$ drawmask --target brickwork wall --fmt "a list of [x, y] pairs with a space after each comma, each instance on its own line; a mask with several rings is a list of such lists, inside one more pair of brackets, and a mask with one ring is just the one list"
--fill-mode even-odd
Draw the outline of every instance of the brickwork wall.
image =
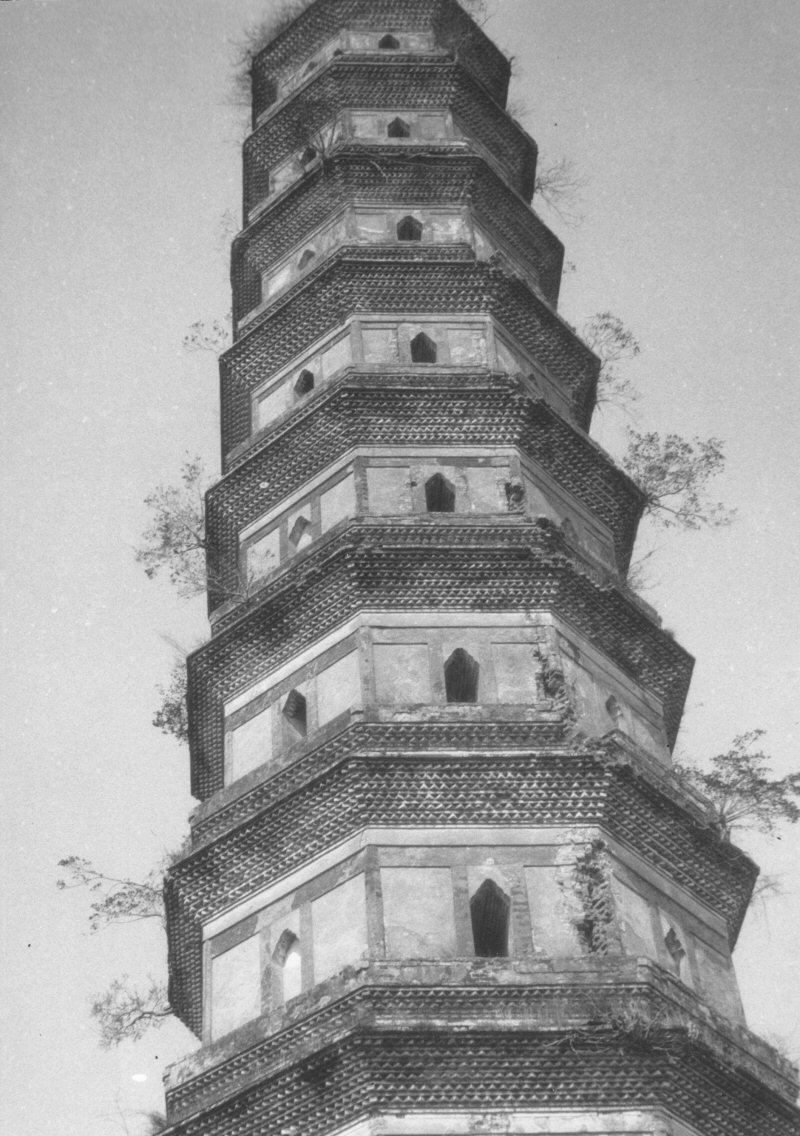
[[378, 205], [405, 201], [416, 206], [469, 203], [476, 215], [487, 219], [511, 246], [520, 250], [538, 271], [542, 291], [551, 304], [557, 303], [564, 246], [491, 168], [473, 156], [450, 152], [426, 156], [425, 162], [403, 161], [385, 148], [371, 156], [339, 150], [324, 166], [317, 166], [298, 185], [291, 196], [282, 196], [234, 241], [231, 274], [234, 297], [234, 320], [241, 319], [260, 299], [260, 273], [294, 247], [339, 208], [355, 198]]
[[515, 1032], [559, 1031], [565, 1045], [574, 1032], [587, 1039], [606, 1022], [630, 1020], [658, 1021], [662, 1027], [690, 1028], [697, 1044], [725, 1059], [731, 1067], [763, 1079], [771, 1092], [787, 1101], [793, 1100], [794, 1086], [790, 1064], [748, 1030], [732, 1029], [723, 1019], [706, 1010], [684, 986], [642, 959], [588, 958], [552, 973], [541, 967], [536, 971], [501, 960], [431, 966], [427, 970], [433, 989], [414, 983], [414, 967], [374, 963], [354, 970], [334, 987], [326, 982], [314, 995], [300, 998], [301, 1012], [287, 1006], [279, 1035], [264, 1020], [204, 1053], [189, 1057], [167, 1075], [167, 1098], [171, 1117], [177, 1121], [218, 1102], [231, 1087], [244, 1088], [255, 1084], [282, 1058], [284, 1062], [304, 1058], [313, 1047], [323, 1050], [367, 1021], [374, 1030], [453, 1026], [467, 1018], [479, 1032], [505, 1022], [505, 1029]]
[[243, 153], [243, 205], [245, 217], [269, 192], [269, 172], [314, 143], [315, 136], [345, 108], [354, 107], [400, 114], [404, 110], [451, 110], [467, 141], [473, 140], [492, 157], [517, 192], [530, 202], [534, 188], [537, 152], [535, 144], [457, 63], [429, 58], [412, 62], [359, 60], [344, 56], [332, 60], [296, 97], [277, 109], [245, 142]]
[[730, 957], [755, 881], [755, 865], [718, 835], [710, 807], [675, 781], [669, 762], [694, 662], [623, 583], [645, 496], [588, 437], [601, 362], [556, 311], [563, 246], [528, 207], [535, 185], [537, 145], [504, 111], [510, 66], [454, 0], [316, 0], [253, 61], [253, 132], [243, 146], [245, 228], [231, 252], [235, 343], [220, 359], [223, 479], [206, 497], [213, 638], [189, 657], [187, 698], [193, 792], [203, 801], [192, 817], [192, 849], [171, 868], [165, 885], [172, 1008], [207, 1043], [169, 1079], [171, 1136], [314, 1136], [429, 1111], [443, 1131], [449, 1114], [537, 1113], [536, 1131], [560, 1113], [590, 1132], [654, 1124], [709, 1136], [788, 1136], [799, 1131], [789, 1066], [745, 1032]]
[[223, 452], [227, 454], [251, 434], [251, 391], [326, 332], [334, 330], [357, 312], [394, 313], [410, 318], [431, 313], [491, 314], [515, 337], [527, 352], [541, 363], [572, 397], [579, 425], [586, 426], [593, 406], [600, 361], [527, 285], [487, 263], [445, 261], [432, 263], [429, 253], [412, 254], [380, 248], [380, 257], [369, 257], [366, 250], [328, 259], [319, 270], [289, 291], [248, 333], [221, 358]]
[[748, 1079], [725, 1070], [711, 1053], [688, 1039], [686, 1029], [658, 1030], [647, 1045], [609, 1030], [588, 1037], [568, 1033], [459, 1032], [434, 1030], [377, 1034], [369, 1031], [346, 1038], [286, 1069], [199, 1118], [179, 1123], [168, 1132], [189, 1136], [212, 1132], [217, 1136], [276, 1136], [291, 1125], [307, 1133], [325, 1133], [371, 1115], [450, 1109], [483, 1114], [496, 1108], [498, 1101], [515, 1110], [558, 1109], [591, 1112], [598, 1109], [634, 1108], [645, 1099], [709, 1136], [796, 1136], [796, 1113], [787, 1103]]
[[[352, 835], [370, 826], [503, 826], [509, 829], [566, 825], [597, 826], [636, 851], [727, 922], [731, 944], [735, 941], [756, 875], [752, 863], [646, 781], [587, 753], [562, 753], [510, 759], [501, 756], [464, 758], [352, 758], [327, 770], [306, 766], [307, 783], [297, 785], [299, 771], [290, 769], [263, 784], [257, 795], [258, 813], [179, 863], [171, 872], [168, 890], [174, 1004], [193, 1029], [200, 1029], [200, 924], [236, 901], [242, 901]], [[361, 731], [361, 747], [371, 747], [379, 740], [372, 732]], [[396, 746], [408, 745], [401, 729], [393, 734]]]
[[401, 529], [374, 525], [336, 535], [312, 549], [285, 580], [283, 576], [260, 592], [258, 605], [189, 658], [190, 744], [194, 769], [221, 769], [221, 703], [360, 611], [439, 609], [453, 611], [552, 611], [563, 616], [627, 673], [648, 686], [662, 699], [669, 745], [674, 741], [693, 665], [691, 657], [617, 590], [599, 587], [576, 569], [557, 531], [539, 526], [475, 528], [412, 526]]
[[487, 89], [495, 101], [504, 107], [510, 75], [510, 62], [476, 24], [470, 20], [456, 0], [322, 0], [312, 6], [292, 25], [259, 53], [253, 63], [253, 124], [272, 103], [274, 82], [288, 75], [307, 61], [343, 28], [370, 28], [383, 32], [402, 28], [409, 31], [433, 31], [437, 45], [455, 55]]
[[[480, 446], [516, 446], [583, 503], [613, 535], [617, 562], [623, 571], [628, 565], [642, 502], [641, 494], [581, 432], [571, 428], [543, 404], [521, 396], [520, 385], [504, 377], [466, 375], [435, 380], [428, 376], [347, 376], [268, 435], [268, 445], [254, 445], [243, 462], [207, 494], [207, 521], [210, 547], [214, 550], [215, 573], [223, 586], [232, 582], [229, 573], [235, 572], [239, 532], [348, 451], [358, 446], [440, 446], [443, 452], [456, 444]], [[211, 597], [212, 611], [224, 596]]]

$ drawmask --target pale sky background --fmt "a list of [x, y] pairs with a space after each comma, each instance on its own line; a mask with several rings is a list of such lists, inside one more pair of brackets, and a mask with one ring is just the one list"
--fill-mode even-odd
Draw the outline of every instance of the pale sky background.
[[[202, 604], [183, 604], [164, 583], [147, 581], [131, 552], [147, 519], [142, 499], [159, 481], [175, 481], [184, 453], [202, 453], [217, 472], [217, 381], [212, 357], [182, 353], [181, 337], [194, 319], [221, 317], [229, 308], [224, 212], [238, 216], [243, 112], [229, 103], [232, 40], [272, 7], [269, 0], [5, 0], [0, 6], [4, 153], [2, 180], [4, 367], [3, 614], [4, 796], [10, 808], [0, 827], [6, 894], [2, 927], [3, 1131], [11, 1136], [106, 1136], [143, 1131], [137, 1110], [162, 1107], [161, 1071], [194, 1043], [179, 1023], [111, 1053], [99, 1050], [88, 1013], [90, 998], [119, 973], [163, 972], [163, 951], [155, 933], [140, 926], [88, 935], [86, 897], [54, 888], [61, 856], [81, 854], [111, 873], [139, 876], [182, 839], [190, 807], [187, 754], [149, 725], [173, 656], [164, 634], [189, 648], [206, 634]], [[663, 539], [650, 599], [698, 663], [678, 746], [687, 756], [727, 749], [734, 734], [760, 726], [781, 772], [798, 767], [798, 358], [800, 187], [800, 14], [795, 0], [497, 0], [488, 31], [520, 60], [514, 93], [528, 107], [523, 122], [546, 156], [573, 158], [587, 182], [576, 230], [545, 214], [577, 268], [562, 289], [562, 313], [574, 323], [609, 308], [635, 330], [644, 350], [632, 369], [642, 389], [637, 426], [726, 439], [730, 463], [718, 490], [740, 516], [729, 530]], [[791, 829], [782, 840], [740, 839], [767, 872], [783, 876], [784, 895], [749, 916], [736, 957], [750, 1025], [800, 1055], [800, 833]], [[613, 444], [615, 424], [607, 420], [594, 434]]]

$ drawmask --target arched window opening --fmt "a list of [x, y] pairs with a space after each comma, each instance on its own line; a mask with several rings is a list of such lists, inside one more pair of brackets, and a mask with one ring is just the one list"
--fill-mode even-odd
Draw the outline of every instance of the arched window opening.
[[308, 146], [303, 152], [300, 159], [302, 165], [306, 166], [315, 160], [318, 155], [317, 149], [312, 146]]
[[312, 539], [311, 523], [307, 518], [300, 516], [294, 523], [289, 534], [289, 541], [291, 546], [294, 551], [298, 551], [311, 543]]
[[397, 225], [397, 239], [401, 241], [418, 241], [422, 240], [423, 224], [416, 218], [410, 215], [403, 218]]
[[409, 138], [411, 134], [410, 125], [398, 116], [388, 125], [387, 134], [388, 138]]
[[614, 723], [615, 727], [620, 728], [623, 722], [623, 714], [621, 706], [615, 696], [611, 695], [606, 701], [605, 705], [607, 713]]
[[314, 389], [315, 383], [314, 373], [307, 369], [303, 369], [300, 373], [294, 385], [294, 391], [297, 398], [301, 398], [306, 396]]
[[316, 258], [316, 252], [312, 249], [306, 249], [301, 256], [298, 262], [298, 268], [301, 272], [306, 271], [311, 264]]
[[285, 1003], [301, 993], [302, 988], [300, 944], [296, 936], [288, 929], [283, 932], [273, 953], [273, 962], [278, 975], [278, 986], [281, 1002]]
[[307, 736], [307, 703], [305, 698], [298, 690], [293, 689], [287, 697], [281, 712], [288, 723], [299, 737]]
[[470, 909], [475, 955], [481, 957], [507, 957], [510, 905], [510, 899], [493, 880], [485, 879], [470, 901]]
[[575, 528], [572, 522], [569, 518], [565, 518], [562, 522], [561, 529], [564, 536], [569, 542], [574, 543], [576, 540], [577, 536]]
[[674, 928], [670, 927], [664, 939], [664, 942], [675, 974], [680, 976], [682, 962], [686, 955], [686, 951]]
[[399, 40], [391, 34], [387, 34], [382, 37], [378, 44], [379, 49], [384, 50], [397, 50], [400, 46]]
[[450, 656], [444, 666], [446, 697], [448, 703], [477, 703], [479, 674], [480, 667], [477, 661], [463, 648], [457, 648]]
[[426, 481], [425, 486], [426, 508], [428, 512], [454, 512], [456, 498], [454, 486], [442, 474], [437, 473]]
[[420, 332], [411, 341], [410, 346], [412, 362], [419, 363], [436, 363], [437, 359], [437, 348], [435, 342], [424, 333]]

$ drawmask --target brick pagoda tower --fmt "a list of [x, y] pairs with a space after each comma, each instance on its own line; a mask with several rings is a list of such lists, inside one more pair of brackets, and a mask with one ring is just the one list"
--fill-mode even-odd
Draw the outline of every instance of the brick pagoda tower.
[[192, 850], [173, 868], [167, 885], [172, 1006], [204, 1044], [167, 1074], [168, 1131], [178, 1136], [427, 1136], [484, 1133], [680, 1136], [788, 1136], [799, 1132], [794, 1069], [746, 1030], [730, 957], [757, 873], [752, 861], [718, 836], [706, 807], [674, 784], [669, 764], [693, 662], [624, 583], [643, 495], [588, 436], [600, 362], [556, 313], [563, 247], [531, 209], [537, 146], [504, 110], [510, 65], [454, 0], [317, 0], [254, 59], [252, 132], [244, 144], [244, 227], [232, 250], [234, 345], [221, 357], [222, 478], [208, 495], [211, 638], [188, 662], [192, 789], [201, 802], [192, 819]]

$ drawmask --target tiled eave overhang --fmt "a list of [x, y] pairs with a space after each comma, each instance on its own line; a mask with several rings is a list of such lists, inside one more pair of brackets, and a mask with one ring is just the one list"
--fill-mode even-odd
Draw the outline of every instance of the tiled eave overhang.
[[510, 61], [455, 0], [319, 0], [297, 16], [285, 30], [269, 42], [252, 62], [253, 94], [253, 124], [272, 103], [271, 82], [278, 76], [284, 76], [304, 63], [344, 28], [355, 30], [373, 29], [377, 30], [433, 31], [437, 47], [457, 52], [460, 60], [498, 103], [504, 106], [511, 72]]
[[[468, 142], [472, 141], [485, 150], [517, 192], [529, 202], [534, 190], [537, 149], [534, 140], [501, 108], [458, 62], [438, 56], [419, 57], [415, 60], [342, 56], [332, 59], [245, 140], [243, 151], [243, 208], [245, 218], [264, 196], [271, 170], [302, 150], [344, 109], [361, 109], [378, 112], [437, 110], [450, 109]], [[399, 152], [406, 143], [396, 146]]]
[[549, 373], [573, 402], [579, 427], [589, 428], [601, 361], [528, 285], [493, 263], [476, 261], [469, 250], [458, 259], [399, 250], [350, 248], [330, 255], [316, 272], [305, 278], [250, 326], [250, 330], [220, 357], [220, 369], [223, 459], [248, 438], [251, 427], [251, 396], [254, 389], [301, 355], [322, 336], [343, 326], [350, 317], [372, 313], [405, 322], [431, 315], [492, 316], [515, 338], [522, 348]]
[[[401, 754], [402, 729], [382, 740], [377, 728], [366, 725], [354, 729], [339, 760], [332, 745], [328, 759], [299, 771], [291, 767], [263, 784], [259, 796], [260, 812], [199, 848], [170, 869], [167, 892], [173, 1007], [191, 1029], [200, 1030], [202, 982], [202, 925], [237, 903], [248, 899], [347, 839], [368, 829], [483, 826], [505, 828], [594, 827], [627, 846], [725, 920], [732, 945], [736, 940], [758, 870], [753, 863], [680, 802], [679, 792], [666, 792], [633, 765], [620, 764], [614, 752], [556, 746], [519, 756], [475, 754], [460, 757]], [[375, 750], [384, 740], [385, 753]]]
[[[502, 373], [450, 371], [432, 375], [352, 370], [316, 394], [279, 423], [261, 434], [240, 454], [238, 463], [206, 495], [207, 534], [219, 571], [235, 572], [240, 531], [277, 506], [294, 490], [357, 447], [435, 447], [443, 457], [451, 447], [515, 448], [536, 463], [610, 530], [620, 571], [627, 570], [645, 495], [585, 433], [569, 425], [542, 399], [531, 398], [520, 380]], [[212, 611], [220, 601], [212, 595], [210, 605]]]
[[541, 290], [549, 303], [556, 306], [564, 254], [563, 244], [484, 160], [460, 149], [439, 147], [416, 148], [400, 156], [388, 147], [350, 145], [337, 149], [323, 165], [318, 165], [264, 210], [235, 240], [232, 251], [231, 277], [234, 290], [234, 318], [236, 322], [261, 301], [260, 275], [308, 237], [338, 209], [350, 202], [380, 206], [408, 203], [420, 208], [469, 205], [478, 219], [483, 219], [514, 249], [529, 260], [538, 273]]
[[635, 1020], [658, 1023], [661, 1029], [687, 1029], [701, 1047], [730, 1069], [761, 1080], [776, 1097], [793, 1104], [797, 1087], [796, 1071], [770, 1047], [749, 1032], [719, 1017], [659, 966], [646, 960], [608, 957], [561, 960], [555, 970], [546, 961], [466, 960], [427, 963], [425, 987], [419, 984], [418, 966], [408, 962], [366, 963], [296, 999], [284, 1012], [262, 1017], [168, 1070], [167, 1101], [171, 1123], [176, 1123], [300, 1062], [306, 1069], [309, 1056], [316, 1051], [330, 1052], [347, 1036], [366, 1027], [375, 1033], [454, 1029], [468, 1021], [472, 1031], [497, 1030], [513, 1035], [543, 1032], [558, 1050], [576, 1040], [609, 1046], [626, 1036], [612, 1024]]
[[[241, 1053], [217, 1069], [167, 1093], [171, 1136], [278, 1136], [288, 1130], [324, 1134], [372, 1117], [437, 1113], [487, 1117], [502, 1100], [504, 1113], [587, 1113], [649, 1109], [671, 1116], [706, 1136], [796, 1136], [799, 1116], [784, 1079], [774, 1074], [765, 1079], [763, 1066], [722, 1027], [707, 1024], [699, 1007], [681, 1007], [656, 976], [641, 971], [633, 980], [614, 986], [569, 984], [559, 991], [555, 1004], [546, 986], [523, 989], [365, 989], [336, 1002], [302, 1028], [288, 1030]], [[624, 1028], [635, 1005], [647, 1029]]]
[[496, 520], [484, 526], [365, 524], [353, 521], [314, 548], [258, 593], [256, 604], [188, 658], [188, 702], [193, 794], [204, 798], [223, 786], [223, 704], [315, 642], [362, 612], [403, 611], [448, 613], [481, 612], [550, 612], [565, 619], [626, 673], [648, 687], [662, 700], [669, 745], [674, 744], [694, 660], [620, 589], [592, 581], [580, 560], [567, 546], [561, 533], [548, 523], [505, 524]]

